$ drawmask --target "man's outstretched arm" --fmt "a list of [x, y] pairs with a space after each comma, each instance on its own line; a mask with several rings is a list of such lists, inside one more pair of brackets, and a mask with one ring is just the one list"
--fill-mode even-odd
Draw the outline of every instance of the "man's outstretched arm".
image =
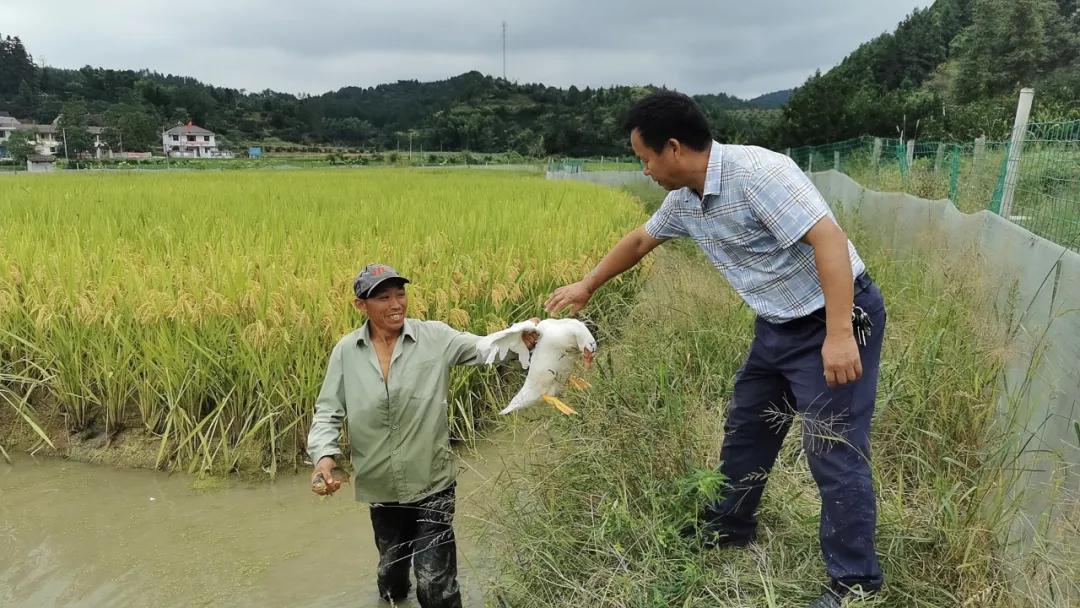
[[642, 225], [625, 236], [612, 248], [592, 271], [579, 281], [556, 289], [545, 303], [545, 309], [550, 315], [569, 309], [569, 315], [577, 314], [587, 303], [595, 291], [610, 279], [633, 267], [645, 256], [664, 241], [650, 236]]

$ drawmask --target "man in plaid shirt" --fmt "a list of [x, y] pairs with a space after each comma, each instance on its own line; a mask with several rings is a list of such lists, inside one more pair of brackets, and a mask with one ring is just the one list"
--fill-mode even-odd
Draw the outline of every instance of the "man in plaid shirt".
[[865, 265], [814, 186], [789, 157], [756, 147], [715, 143], [704, 115], [690, 97], [667, 90], [650, 94], [632, 107], [624, 126], [647, 175], [669, 192], [660, 209], [642, 226], [627, 234], [583, 280], [557, 289], [545, 305], [549, 314], [568, 309], [575, 315], [606, 281], [630, 268], [665, 240], [690, 236], [757, 315], [754, 339], [747, 359], [738, 372], [720, 456], [720, 469], [729, 484], [720, 501], [705, 506], [703, 519], [689, 532], [708, 546], [740, 546], [754, 541], [756, 532], [756, 512], [766, 480], [796, 411], [802, 416], [804, 450], [821, 496], [820, 542], [830, 580], [829, 588], [810, 608], [838, 607], [844, 596], [877, 591], [884, 580], [874, 548], [876, 505], [870, 470], [870, 433], [886, 313], [881, 293], [866, 272]]

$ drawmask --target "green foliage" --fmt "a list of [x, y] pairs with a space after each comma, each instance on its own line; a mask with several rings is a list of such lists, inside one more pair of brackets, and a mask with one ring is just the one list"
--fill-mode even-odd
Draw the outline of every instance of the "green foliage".
[[25, 48], [18, 36], [0, 36], [0, 96], [17, 94], [20, 90], [22, 83], [33, 84], [35, 80], [35, 68], [32, 58]]
[[10, 135], [5, 144], [6, 153], [19, 163], [25, 163], [28, 157], [35, 154], [34, 138], [32, 133], [25, 131], [16, 131]]
[[66, 151], [69, 157], [75, 158], [80, 154], [91, 152], [93, 147], [93, 136], [88, 132], [89, 120], [88, 112], [85, 104], [79, 101], [74, 101], [64, 104], [63, 112], [59, 119], [58, 126], [61, 130], [57, 135], [66, 147]]
[[1080, 94], [1080, 19], [1075, 0], [940, 0], [928, 8], [915, 11], [893, 31], [864, 44], [826, 74], [815, 74], [794, 92], [785, 109], [783, 118], [768, 139], [776, 146], [794, 146], [838, 141], [865, 135], [927, 139], [970, 140], [982, 134], [999, 140], [1008, 136], [1019, 88], [1027, 85], [1037, 88], [1035, 115], [1050, 119], [1068, 118]]
[[[140, 106], [129, 104], [120, 104], [109, 109], [105, 115], [105, 129], [104, 138], [111, 149], [119, 150], [144, 152], [156, 149], [160, 146], [160, 134], [157, 121], [154, 117]], [[224, 147], [219, 139], [218, 147]]]
[[1006, 2], [995, 0], [977, 0], [973, 6], [973, 23], [955, 39], [952, 50], [958, 55], [959, 69], [957, 76], [957, 101], [966, 102], [993, 95], [1010, 92], [1020, 86], [1033, 86], [1044, 75], [1076, 59], [1076, 31], [1069, 32], [1054, 0], [1013, 0]]

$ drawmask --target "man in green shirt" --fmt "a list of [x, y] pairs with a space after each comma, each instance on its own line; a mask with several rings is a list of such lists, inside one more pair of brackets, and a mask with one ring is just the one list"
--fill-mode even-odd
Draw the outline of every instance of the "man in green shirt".
[[[456, 548], [452, 523], [455, 505], [456, 465], [450, 445], [446, 406], [450, 366], [483, 364], [484, 360], [476, 347], [479, 336], [454, 330], [444, 323], [407, 318], [406, 279], [389, 266], [374, 263], [364, 268], [354, 281], [355, 307], [368, 318], [362, 327], [344, 336], [331, 351], [327, 374], [318, 397], [308, 440], [308, 452], [316, 466], [312, 478], [315, 493], [332, 494], [341, 487], [331, 474], [342, 454], [338, 442], [343, 421], [347, 420], [356, 499], [371, 504], [370, 512], [379, 555], [378, 587], [381, 598], [401, 602], [409, 594], [409, 565], [412, 561], [417, 582], [417, 599], [423, 608], [460, 607], [461, 599], [456, 576]], [[533, 333], [522, 338], [531, 350], [538, 337]]]

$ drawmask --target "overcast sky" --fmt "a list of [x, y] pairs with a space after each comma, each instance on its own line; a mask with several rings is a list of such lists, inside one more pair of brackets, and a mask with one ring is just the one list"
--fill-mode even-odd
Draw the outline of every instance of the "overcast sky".
[[605, 86], [619, 84], [657, 84], [694, 94], [722, 92], [748, 97], [801, 84], [816, 69], [826, 70], [863, 42], [891, 29], [915, 8], [928, 6], [932, 0], [547, 0], [487, 2], [472, 0], [186, 0], [177, 3], [158, 0], [0, 0], [0, 34], [20, 36], [37, 62], [70, 69], [88, 65], [121, 69], [148, 68], [159, 72], [193, 76], [205, 82], [253, 91], [266, 89], [317, 94], [349, 85], [368, 86], [404, 79], [437, 80], [472, 70], [502, 76], [501, 22], [507, 22], [507, 75], [511, 80], [562, 86]]

